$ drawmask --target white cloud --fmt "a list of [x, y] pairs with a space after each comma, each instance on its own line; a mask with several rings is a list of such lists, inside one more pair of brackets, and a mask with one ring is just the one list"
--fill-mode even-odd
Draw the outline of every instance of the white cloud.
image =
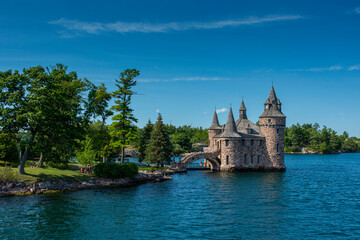
[[315, 72], [332, 71], [342, 70], [344, 68], [341, 66], [329, 66], [331, 67], [317, 68], [301, 69], [292, 69], [287, 71], [296, 71], [294, 72], [300, 71]]
[[155, 111], [158, 113], [160, 113], [160, 110], [158, 109]]
[[214, 77], [180, 77], [180, 78], [162, 79], [139, 79], [138, 82], [146, 83], [155, 82], [170, 82], [187, 81], [224, 81], [231, 80], [230, 78]]
[[354, 65], [349, 67], [348, 69], [349, 71], [360, 70], [360, 64], [356, 65]]
[[[120, 21], [111, 23], [87, 22], [76, 20], [70, 20], [62, 18], [54, 21], [50, 21], [47, 23], [54, 25], [58, 25], [74, 33], [100, 34], [102, 32], [111, 32], [126, 33], [131, 32], [154, 33], [174, 31], [199, 30], [200, 29], [218, 29], [226, 27], [235, 27], [245, 25], [251, 25], [269, 22], [295, 20], [303, 18], [301, 15], [272, 15], [271, 16], [261, 17], [251, 17], [244, 19], [223, 20], [208, 22], [180, 22], [158, 23], [130, 22], [120, 22]], [[64, 36], [69, 37], [69, 35], [63, 32]]]
[[216, 113], [223, 113], [228, 111], [228, 109], [226, 108], [220, 108], [222, 109], [218, 109], [217, 108]]
[[355, 7], [354, 11], [356, 14], [360, 14], [360, 7], [356, 8]]
[[360, 64], [355, 65], [346, 67], [337, 65], [328, 67], [318, 68], [299, 69], [292, 69], [286, 71], [297, 72], [319, 72], [334, 71], [345, 70], [349, 71], [360, 70]]

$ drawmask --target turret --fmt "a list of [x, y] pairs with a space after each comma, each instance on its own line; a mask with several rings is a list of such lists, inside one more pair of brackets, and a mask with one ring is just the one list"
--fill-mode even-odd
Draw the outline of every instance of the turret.
[[208, 130], [209, 140], [209, 147], [211, 151], [216, 149], [217, 148], [216, 144], [216, 140], [214, 139], [214, 135], [215, 136], [221, 133], [222, 129], [219, 123], [216, 111], [215, 110], [213, 117], [212, 123]]
[[275, 91], [273, 85], [268, 98], [264, 104], [264, 111], [259, 118], [259, 122], [261, 130], [262, 135], [264, 135], [266, 140], [266, 145], [268, 156], [274, 168], [280, 171], [285, 171], [284, 158], [284, 130], [286, 122], [286, 117], [281, 111], [281, 104], [280, 100], [276, 96]]
[[241, 105], [239, 111], [239, 117], [240, 121], [242, 119], [247, 119], [246, 110], [247, 110], [244, 104], [244, 102], [242, 99]]

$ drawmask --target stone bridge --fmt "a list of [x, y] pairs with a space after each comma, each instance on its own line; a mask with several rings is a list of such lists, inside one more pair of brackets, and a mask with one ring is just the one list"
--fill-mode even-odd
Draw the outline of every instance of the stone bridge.
[[190, 164], [197, 160], [202, 159], [206, 159], [211, 165], [211, 169], [214, 170], [219, 170], [220, 168], [220, 161], [218, 158], [218, 154], [219, 156], [220, 152], [218, 149], [217, 151], [209, 152], [194, 152], [186, 154], [185, 157], [180, 160], [176, 165], [177, 168], [182, 169], [186, 169], [189, 165]]

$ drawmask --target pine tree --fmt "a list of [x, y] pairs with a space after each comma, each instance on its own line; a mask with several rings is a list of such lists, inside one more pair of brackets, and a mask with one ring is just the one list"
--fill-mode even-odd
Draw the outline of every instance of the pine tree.
[[134, 79], [139, 75], [139, 71], [135, 69], [126, 69], [124, 72], [120, 73], [120, 79], [116, 81], [116, 85], [119, 89], [111, 94], [115, 99], [115, 104], [110, 108], [117, 114], [112, 117], [113, 122], [111, 126], [111, 134], [114, 140], [113, 147], [117, 148], [121, 147], [121, 162], [124, 163], [125, 153], [125, 148], [133, 136], [134, 131], [134, 127], [133, 123], [137, 123], [137, 119], [133, 115], [133, 110], [130, 106], [131, 102], [131, 98], [134, 93], [131, 88], [136, 85], [136, 81]]
[[170, 163], [171, 161], [171, 156], [173, 147], [172, 146], [169, 135], [165, 126], [162, 121], [162, 117], [160, 113], [152, 131], [150, 140], [147, 148], [145, 152], [146, 153], [145, 162], [150, 163], [156, 163], [159, 167], [160, 163], [162, 167], [163, 167], [165, 163]]
[[151, 137], [151, 133], [153, 129], [153, 125], [149, 118], [149, 120], [145, 127], [140, 131], [139, 140], [138, 150], [139, 154], [139, 162], [145, 161], [144, 160], [146, 156], [146, 152], [145, 152]]

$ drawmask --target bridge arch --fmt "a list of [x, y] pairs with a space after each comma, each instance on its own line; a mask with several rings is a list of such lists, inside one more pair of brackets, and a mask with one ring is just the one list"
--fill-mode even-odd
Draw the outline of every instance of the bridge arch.
[[219, 170], [220, 168], [220, 164], [217, 158], [218, 153], [216, 152], [193, 152], [195, 153], [190, 153], [188, 154], [178, 162], [178, 167], [181, 169], [185, 169], [192, 163], [200, 159], [205, 159], [210, 163], [212, 171], [213, 170]]

